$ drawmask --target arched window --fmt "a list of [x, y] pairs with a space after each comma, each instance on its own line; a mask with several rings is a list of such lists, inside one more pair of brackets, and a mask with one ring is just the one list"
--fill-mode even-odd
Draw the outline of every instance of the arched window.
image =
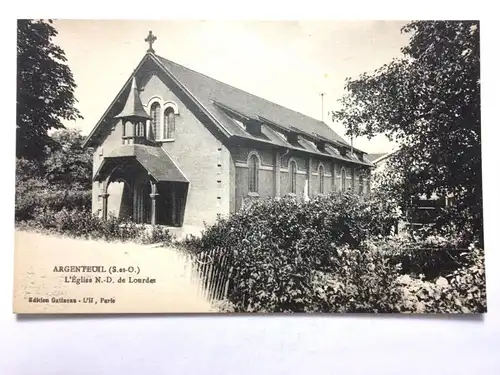
[[150, 114], [151, 118], [151, 129], [152, 129], [154, 133], [154, 137], [153, 138], [157, 140], [161, 139], [162, 134], [161, 133], [161, 108], [159, 103], [155, 102], [151, 105]]
[[164, 131], [163, 138], [166, 139], [172, 139], [174, 135], [175, 129], [175, 115], [174, 108], [168, 106], [164, 113]]
[[345, 191], [346, 189], [346, 172], [344, 168], [342, 168], [341, 173], [341, 183], [342, 191]]
[[251, 155], [249, 159], [249, 182], [249, 192], [258, 192], [258, 179], [259, 161], [258, 157], [255, 155]]
[[290, 188], [290, 192], [296, 194], [296, 186], [297, 168], [296, 161], [292, 160], [289, 165], [289, 170]]
[[359, 193], [360, 195], [363, 194], [364, 190], [364, 184], [363, 177], [361, 174], [359, 177]]
[[324, 167], [321, 165], [320, 165], [318, 170], [319, 184], [319, 188], [320, 194], [324, 194], [325, 190], [324, 181], [325, 174], [324, 171]]

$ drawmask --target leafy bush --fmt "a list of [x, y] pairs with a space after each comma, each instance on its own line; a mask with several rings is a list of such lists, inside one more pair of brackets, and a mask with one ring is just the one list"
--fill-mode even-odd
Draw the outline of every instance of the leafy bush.
[[28, 180], [32, 178], [39, 177], [39, 174], [41, 166], [37, 161], [20, 158], [16, 158], [16, 183], [19, 181], [24, 181]]
[[91, 205], [91, 190], [81, 189], [77, 186], [62, 186], [54, 185], [43, 179], [39, 178], [29, 178], [24, 180], [19, 178], [16, 182], [16, 188], [15, 217], [17, 221], [24, 220], [28, 220], [33, 219], [36, 209], [58, 211], [65, 209], [71, 210], [76, 208], [81, 209], [90, 209]]
[[400, 274], [400, 266], [391, 264], [390, 260], [384, 253], [374, 249], [367, 249], [361, 250], [349, 248], [346, 246], [335, 249], [333, 260], [334, 266], [330, 272], [316, 272], [314, 279], [314, 302], [311, 307], [313, 312], [361, 312], [384, 313], [397, 312], [402, 296], [402, 292], [397, 280]]
[[422, 277], [417, 278], [413, 278], [408, 275], [404, 275], [399, 278], [398, 282], [401, 286], [403, 291], [403, 298], [400, 310], [407, 312], [424, 313], [483, 313], [487, 311], [486, 288], [485, 270], [484, 261], [484, 250], [473, 247], [469, 251], [462, 254], [468, 265], [460, 268], [456, 270], [446, 277], [440, 277], [432, 282], [423, 280]]
[[363, 243], [362, 248], [377, 249], [385, 254], [392, 264], [401, 266], [401, 273], [415, 276], [422, 275], [427, 280], [431, 280], [441, 276], [447, 275], [465, 264], [465, 260], [458, 255], [468, 248], [464, 248], [462, 243], [455, 238], [448, 238], [435, 236], [431, 236], [423, 238], [418, 238], [407, 236], [389, 236], [380, 238], [373, 238]]
[[209, 227], [204, 231], [201, 242], [202, 249], [209, 249], [215, 246], [226, 247], [237, 245], [246, 234], [251, 234], [254, 229], [264, 225], [271, 231], [271, 237], [267, 241], [273, 240], [280, 246], [287, 247], [292, 246], [299, 240], [306, 239], [318, 244], [328, 245], [332, 242], [339, 244], [348, 244], [352, 246], [357, 246], [366, 239], [372, 236], [387, 234], [398, 218], [397, 208], [394, 203], [387, 199], [376, 196], [362, 196], [349, 192], [334, 192], [325, 197], [316, 197], [307, 202], [290, 198], [259, 200], [226, 218], [219, 218], [216, 224]]
[[212, 252], [216, 248], [219, 257], [227, 259], [233, 267], [228, 298], [239, 311], [306, 311], [314, 304], [314, 289], [315, 271], [330, 272], [337, 266], [334, 262], [336, 248], [345, 245], [356, 247], [369, 237], [388, 233], [397, 216], [397, 211], [391, 201], [375, 196], [369, 197], [356, 195], [350, 192], [342, 193], [336, 192], [324, 197], [316, 197], [307, 202], [288, 198], [276, 200], [272, 199], [257, 201], [226, 218], [220, 218], [216, 223], [205, 230], [199, 240], [189, 239], [182, 243], [196, 253]]
[[213, 304], [217, 312], [222, 313], [232, 313], [237, 312], [237, 310], [234, 305], [234, 304], [227, 300], [222, 300], [224, 301], [214, 301]]
[[17, 221], [32, 219], [36, 209], [59, 211], [63, 209], [91, 209], [92, 163], [92, 150], [88, 148], [83, 148], [82, 144], [85, 138], [78, 129], [61, 129], [52, 134], [48, 143], [44, 146], [43, 157], [39, 160], [29, 160], [21, 158], [16, 159], [16, 194], [15, 217]]
[[33, 220], [22, 223], [22, 227], [26, 229], [33, 228], [47, 230], [56, 233], [79, 237], [97, 239], [103, 239], [109, 241], [135, 241], [147, 244], [162, 242], [165, 244], [170, 243], [173, 239], [172, 234], [165, 228], [161, 228], [156, 226], [151, 230], [142, 225], [136, 224], [129, 220], [117, 218], [111, 215], [105, 220], [93, 214], [88, 210], [81, 210], [77, 209], [69, 210], [64, 208], [59, 211], [39, 207], [36, 208]]
[[170, 244], [173, 242], [174, 238], [173, 234], [166, 228], [159, 226], [154, 226], [151, 231], [146, 231], [144, 232], [141, 240], [143, 243], [150, 244], [160, 243], [165, 244]]
[[[481, 270], [477, 259], [471, 257], [471, 252], [456, 251], [462, 246], [459, 241], [437, 236], [424, 238], [388, 236], [398, 214], [391, 201], [377, 194], [365, 198], [350, 193], [333, 193], [326, 197], [317, 197], [308, 202], [286, 199], [258, 201], [225, 218], [219, 218], [215, 224], [205, 229], [200, 238], [190, 237], [180, 243], [203, 260], [209, 253], [216, 268], [222, 262], [232, 265], [230, 271], [220, 274], [221, 280], [229, 277], [230, 282], [224, 306], [230, 306], [230, 311], [287, 312], [411, 312], [483, 311], [483, 289], [481, 285]], [[421, 290], [422, 284], [433, 292], [426, 297]], [[438, 303], [429, 296], [436, 296], [436, 290], [440, 290]], [[445, 289], [443, 280], [447, 280], [448, 285]], [[468, 281], [472, 287], [468, 291]]]
[[[477, 242], [481, 248], [484, 246], [484, 242], [482, 226], [482, 221], [478, 223], [477, 218], [481, 217], [482, 213], [472, 212], [478, 209], [477, 205], [472, 204], [468, 206], [460, 206], [452, 204], [439, 209], [434, 223], [425, 226], [411, 234], [417, 237], [436, 237], [452, 238], [462, 247], [466, 247], [468, 243]], [[482, 205], [478, 208], [482, 210]]]

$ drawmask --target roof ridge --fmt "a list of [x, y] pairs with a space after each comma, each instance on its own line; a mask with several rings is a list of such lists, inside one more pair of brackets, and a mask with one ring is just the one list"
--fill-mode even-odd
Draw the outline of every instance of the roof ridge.
[[196, 74], [212, 80], [226, 86], [257, 98], [261, 100], [264, 100], [284, 109], [293, 112], [297, 114], [308, 118], [328, 127], [332, 131], [346, 144], [348, 143], [327, 124], [325, 122], [297, 111], [285, 106], [270, 100], [249, 92], [237, 87], [233, 86], [229, 84], [212, 77], [205, 74], [192, 69], [186, 66], [165, 58], [161, 56], [157, 55], [155, 56], [160, 59], [176, 65], [189, 71]]

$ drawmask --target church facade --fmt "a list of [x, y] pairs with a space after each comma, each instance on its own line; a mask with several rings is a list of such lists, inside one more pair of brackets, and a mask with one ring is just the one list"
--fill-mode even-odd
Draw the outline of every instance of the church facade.
[[338, 190], [352, 189], [361, 194], [369, 192], [369, 173], [373, 165], [361, 150], [353, 148], [324, 123], [223, 83], [156, 55], [151, 47], [147, 52], [85, 141], [85, 146], [94, 147], [92, 210], [106, 218], [112, 215], [131, 218], [138, 223], [201, 227], [214, 222], [219, 214], [226, 215], [239, 209], [252, 199], [293, 196], [299, 199]]

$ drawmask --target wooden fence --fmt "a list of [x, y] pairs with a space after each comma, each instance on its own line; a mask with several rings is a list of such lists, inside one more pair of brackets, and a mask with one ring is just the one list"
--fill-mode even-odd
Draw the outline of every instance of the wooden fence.
[[229, 291], [232, 286], [232, 281], [231, 277], [234, 269], [231, 265], [228, 257], [221, 255], [216, 247], [210, 251], [197, 254], [198, 255], [185, 254], [186, 260], [184, 263], [186, 264], [188, 276], [198, 289], [198, 293], [211, 302], [216, 301], [220, 301], [226, 299]]

